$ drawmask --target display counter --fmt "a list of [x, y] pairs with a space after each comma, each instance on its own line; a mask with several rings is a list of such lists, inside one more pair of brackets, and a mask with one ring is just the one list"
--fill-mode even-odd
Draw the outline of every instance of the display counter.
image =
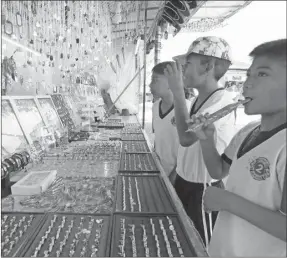
[[[145, 257], [175, 257], [208, 256], [200, 237], [189, 218], [186, 214], [176, 193], [161, 165], [145, 132], [141, 129], [136, 116], [123, 117], [111, 116], [107, 122], [110, 127], [95, 130], [87, 140], [74, 141], [68, 144], [52, 149], [43, 156], [39, 162], [27, 171], [42, 171], [57, 170], [57, 178], [43, 194], [31, 196], [22, 196], [10, 195], [2, 200], [2, 250], [4, 256], [28, 256], [41, 257], [46, 256], [61, 257], [74, 256], [78, 257], [111, 256], [129, 257], [134, 256]], [[123, 129], [110, 129], [114, 125], [125, 124]], [[23, 177], [28, 172], [22, 172]], [[19, 173], [16, 181], [21, 177]]]

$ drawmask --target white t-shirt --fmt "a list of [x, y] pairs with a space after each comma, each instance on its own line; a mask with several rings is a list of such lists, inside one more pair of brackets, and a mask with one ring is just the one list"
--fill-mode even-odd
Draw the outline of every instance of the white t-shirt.
[[[224, 153], [232, 162], [229, 175], [226, 186], [227, 190], [263, 207], [276, 211], [280, 209], [283, 190], [284, 179], [286, 163], [286, 128], [280, 131], [265, 141], [249, 151], [238, 159], [237, 154], [242, 143], [247, 136], [258, 124], [253, 122], [244, 127], [234, 138]], [[273, 257], [286, 256], [286, 243], [280, 239], [276, 238], [248, 222], [230, 213], [224, 211], [219, 213], [214, 229], [209, 248], [209, 255], [219, 257], [252, 257], [256, 256]], [[271, 221], [266, 223], [273, 223]]]
[[[161, 100], [159, 100], [154, 103], [152, 108], [153, 118], [153, 125], [155, 136], [155, 150], [160, 159], [162, 165], [165, 172], [169, 175], [175, 167], [177, 158], [179, 144], [179, 140], [176, 127], [171, 122], [174, 116], [174, 106], [165, 114], [161, 114], [160, 107]], [[190, 101], [186, 100], [188, 108], [190, 108]]]
[[[190, 182], [201, 183], [205, 182], [210, 183], [214, 180], [210, 176], [206, 168], [203, 157], [200, 142], [198, 141], [189, 147], [184, 147], [180, 146], [178, 150], [177, 167], [177, 174], [185, 180]], [[216, 129], [215, 136], [216, 148], [221, 155], [235, 134], [236, 132], [234, 111], [228, 115], [222, 118], [214, 123]], [[211, 114], [228, 105], [234, 102], [230, 93], [224, 89], [220, 89], [213, 93], [205, 102], [199, 109], [195, 114], [203, 114], [207, 113]], [[192, 107], [195, 100], [194, 98], [192, 105]]]

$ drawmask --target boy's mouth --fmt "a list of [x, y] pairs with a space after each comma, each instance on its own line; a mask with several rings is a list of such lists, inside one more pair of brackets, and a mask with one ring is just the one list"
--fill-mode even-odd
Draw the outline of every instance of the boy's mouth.
[[243, 105], [245, 105], [251, 102], [253, 99], [249, 97], [244, 97], [244, 101]]

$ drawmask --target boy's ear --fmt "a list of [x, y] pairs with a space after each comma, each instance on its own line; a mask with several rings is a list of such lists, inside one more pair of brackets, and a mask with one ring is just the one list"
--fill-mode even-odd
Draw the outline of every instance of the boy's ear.
[[215, 60], [212, 59], [208, 61], [205, 65], [205, 72], [207, 73], [213, 69], [214, 69], [215, 65]]

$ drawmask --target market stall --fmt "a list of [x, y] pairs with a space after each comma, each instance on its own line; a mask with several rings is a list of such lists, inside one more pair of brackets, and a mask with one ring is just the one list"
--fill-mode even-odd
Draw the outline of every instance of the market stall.
[[[176, 35], [207, 1], [16, 1], [2, 1], [2, 132], [1, 195], [2, 210], [1, 223], [1, 250], [3, 256], [64, 257], [129, 256], [151, 257], [208, 256], [203, 243], [183, 208], [153, 149], [152, 144], [144, 129], [145, 115], [145, 88], [148, 82], [147, 75], [151, 68], [146, 66], [152, 61], [159, 61], [159, 42], [167, 34]], [[140, 93], [143, 88], [143, 111], [142, 120], [138, 120]], [[113, 105], [107, 107], [102, 94], [103, 90], [109, 93]], [[114, 106], [123, 116], [110, 114]], [[148, 55], [155, 48], [155, 55]], [[176, 21], [178, 13], [182, 19]]]

